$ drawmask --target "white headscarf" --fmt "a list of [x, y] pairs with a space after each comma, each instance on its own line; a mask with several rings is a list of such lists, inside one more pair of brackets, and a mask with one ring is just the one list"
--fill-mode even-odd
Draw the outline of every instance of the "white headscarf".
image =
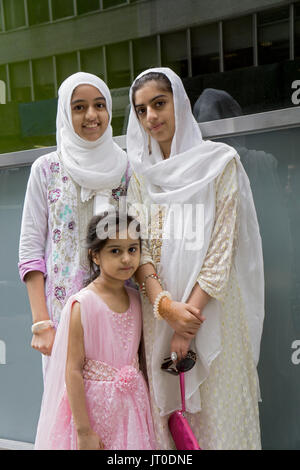
[[[215, 218], [215, 202], [214, 181], [222, 172], [230, 161], [235, 158], [237, 165], [239, 192], [239, 231], [236, 255], [234, 261], [245, 306], [255, 365], [258, 361], [264, 313], [264, 281], [261, 240], [249, 181], [235, 150], [227, 145], [210, 141], [203, 141], [199, 127], [192, 114], [190, 103], [180, 78], [169, 68], [156, 68], [147, 70], [138, 76], [136, 80], [148, 72], [159, 72], [165, 74], [171, 82], [173, 94], [175, 114], [175, 134], [172, 141], [170, 157], [164, 160], [157, 142], [151, 137], [152, 152], [149, 156], [149, 138], [138, 120], [132, 100], [132, 87], [130, 93], [131, 107], [127, 135], [127, 153], [134, 171], [139, 175], [143, 175], [151, 200], [156, 204], [182, 204], [191, 204], [194, 211], [184, 218], [184, 226], [188, 234], [188, 229], [204, 233], [204, 241], [199, 243], [193, 250], [187, 249], [187, 239], [163, 239], [158, 273], [162, 279], [166, 290], [170, 291], [174, 300], [186, 302], [197, 280], [208, 249]], [[186, 409], [193, 413], [201, 410], [201, 399], [198, 386], [207, 378], [212, 361], [217, 357], [221, 350], [220, 315], [220, 302], [212, 298], [204, 309], [205, 321], [197, 333], [194, 344], [198, 357], [195, 367], [186, 374]], [[153, 346], [152, 363], [153, 385], [156, 402], [163, 416], [179, 408], [181, 404], [179, 389], [176, 385], [177, 378], [163, 372], [160, 368], [163, 358], [169, 355], [170, 342], [173, 332], [166, 321], [156, 320], [155, 333], [155, 342]], [[195, 209], [197, 204], [204, 205], [204, 217], [201, 226], [195, 226]], [[166, 213], [164, 228], [166, 234], [172, 217], [171, 210]]]
[[[61, 85], [59, 89], [58, 109], [56, 127], [57, 150], [61, 157], [65, 167], [75, 182], [81, 186], [81, 198], [83, 202], [95, 195], [95, 204], [97, 207], [97, 197], [101, 202], [108, 196], [111, 191], [119, 186], [127, 167], [127, 157], [125, 152], [113, 141], [111, 124], [112, 114], [112, 102], [110, 92], [107, 86], [101, 79], [94, 75], [87, 73], [80, 72], [72, 75], [65, 80]], [[98, 89], [106, 100], [106, 106], [109, 117], [109, 122], [107, 128], [101, 137], [95, 141], [89, 141], [82, 138], [75, 133], [72, 122], [71, 105], [71, 99], [75, 88], [83, 84], [88, 84], [93, 86]]]

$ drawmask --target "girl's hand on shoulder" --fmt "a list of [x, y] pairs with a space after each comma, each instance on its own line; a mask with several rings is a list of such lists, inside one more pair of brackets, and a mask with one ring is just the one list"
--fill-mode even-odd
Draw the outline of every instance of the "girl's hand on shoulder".
[[87, 432], [79, 432], [77, 433], [78, 437], [78, 450], [104, 450], [104, 445], [97, 433], [96, 433], [92, 430], [91, 430]]
[[49, 329], [41, 331], [37, 334], [33, 335], [31, 343], [31, 347], [37, 350], [41, 353], [45, 355], [50, 356], [52, 351], [53, 344], [55, 339], [56, 330], [53, 328], [49, 328]]

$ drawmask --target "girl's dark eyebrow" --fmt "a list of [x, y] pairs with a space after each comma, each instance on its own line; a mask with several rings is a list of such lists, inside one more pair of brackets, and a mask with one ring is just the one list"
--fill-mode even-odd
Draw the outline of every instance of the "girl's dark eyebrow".
[[[87, 101], [87, 100], [82, 99], [78, 99], [73, 101], [72, 100], [71, 105], [74, 105], [79, 103], [83, 103]], [[95, 103], [97, 101], [102, 101], [106, 102], [106, 101], [104, 97], [98, 97], [94, 99]]]
[[[152, 98], [149, 102], [150, 103], [151, 103], [157, 99], [163, 97], [165, 97], [166, 99], [167, 95], [161, 94], [162, 95], [158, 95]], [[137, 108], [145, 105], [143, 104], [135, 104], [135, 108]]]
[[[112, 245], [108, 244], [106, 245], [109, 249], [114, 248], [120, 248], [121, 246], [121, 244], [117, 245], [117, 244]], [[134, 242], [130, 244], [130, 247], [139, 245], [139, 244], [138, 240], [137, 242]]]

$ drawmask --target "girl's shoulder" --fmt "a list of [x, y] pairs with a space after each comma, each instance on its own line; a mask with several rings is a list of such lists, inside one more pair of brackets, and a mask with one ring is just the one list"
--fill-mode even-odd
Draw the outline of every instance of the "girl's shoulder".
[[31, 173], [34, 174], [38, 174], [42, 173], [45, 175], [53, 173], [58, 173], [60, 170], [60, 160], [58, 155], [56, 151], [55, 151], [48, 153], [37, 158], [33, 163], [31, 167]]
[[93, 299], [95, 295], [95, 294], [92, 290], [92, 289], [87, 286], [87, 287], [82, 288], [81, 290], [71, 296], [75, 302], [76, 301], [81, 302], [88, 299]]
[[140, 308], [141, 304], [141, 301], [139, 291], [133, 287], [129, 286], [126, 286], [126, 289], [130, 298], [130, 302], [132, 303], [133, 302], [136, 307], [139, 308]]
[[59, 163], [60, 161], [58, 154], [56, 151], [53, 151], [46, 154], [42, 155], [35, 160], [32, 165], [32, 168], [38, 168], [44, 165], [54, 163]]
[[[80, 304], [84, 305], [86, 311], [89, 310], [85, 307], [91, 306], [92, 310], [95, 303], [100, 304], [98, 303], [103, 303], [107, 307], [105, 303], [100, 296], [87, 286], [71, 296], [68, 301], [72, 304], [75, 302], [79, 302]], [[138, 291], [134, 288], [129, 286], [125, 286], [127, 291], [130, 299], [130, 303], [134, 305], [135, 307], [139, 309], [141, 305], [140, 295]]]

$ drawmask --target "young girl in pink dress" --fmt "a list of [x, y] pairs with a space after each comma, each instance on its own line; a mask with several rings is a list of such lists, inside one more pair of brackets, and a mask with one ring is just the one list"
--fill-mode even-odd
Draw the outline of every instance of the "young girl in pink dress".
[[35, 444], [35, 449], [68, 450], [99, 450], [104, 449], [125, 450], [134, 449], [138, 450], [155, 449], [155, 442], [147, 386], [139, 367], [138, 353], [141, 336], [141, 309], [139, 295], [135, 289], [125, 286], [124, 282], [130, 278], [139, 266], [140, 256], [140, 245], [139, 228], [136, 222], [128, 216], [107, 213], [92, 218], [88, 228], [87, 243], [88, 253], [93, 279], [88, 286], [69, 298], [63, 311], [56, 335], [46, 380]]

